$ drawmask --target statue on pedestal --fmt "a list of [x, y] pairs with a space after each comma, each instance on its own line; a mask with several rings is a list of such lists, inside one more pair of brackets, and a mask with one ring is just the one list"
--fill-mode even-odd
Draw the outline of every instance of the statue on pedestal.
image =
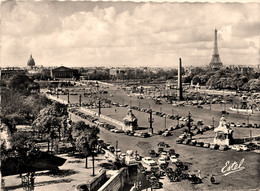
[[128, 130], [133, 131], [137, 129], [138, 127], [137, 120], [138, 122], [138, 120], [132, 112], [132, 110], [130, 109], [128, 109], [127, 114], [123, 120], [124, 123], [123, 128], [122, 130], [126, 131]]
[[230, 145], [232, 143], [233, 137], [233, 131], [226, 122], [226, 120], [224, 116], [222, 116], [219, 123], [219, 126], [215, 129], [214, 130], [215, 133], [214, 144], [223, 145]]

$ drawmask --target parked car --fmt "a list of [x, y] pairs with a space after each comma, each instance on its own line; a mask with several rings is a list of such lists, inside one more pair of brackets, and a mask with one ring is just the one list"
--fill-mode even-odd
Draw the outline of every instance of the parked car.
[[157, 155], [156, 154], [155, 150], [150, 150], [149, 153], [149, 155], [153, 157]]
[[168, 154], [170, 155], [168, 156], [175, 155], [175, 150], [173, 149], [169, 149]]
[[205, 148], [209, 148], [210, 146], [210, 144], [208, 143], [204, 143], [203, 147]]
[[170, 136], [172, 134], [168, 131], [165, 131], [162, 135], [165, 137]]
[[191, 140], [190, 144], [194, 146], [198, 143], [197, 142], [196, 140]]
[[183, 139], [177, 139], [176, 142], [178, 144], [182, 144], [183, 143]]
[[225, 151], [229, 148], [228, 147], [227, 145], [220, 145], [219, 148], [219, 150], [224, 151]]
[[131, 130], [128, 134], [128, 136], [134, 136], [134, 132], [132, 131]]
[[147, 133], [141, 133], [141, 137], [145, 138], [149, 137], [149, 134]]
[[219, 145], [215, 144], [210, 144], [210, 149], [214, 149], [212, 150], [217, 149], [219, 148]]
[[191, 141], [191, 139], [185, 139], [183, 142], [183, 144], [189, 144]]
[[164, 149], [160, 147], [159, 149], [158, 147], [158, 153], [160, 153], [164, 151]]
[[163, 142], [159, 142], [157, 145], [157, 146], [164, 147], [165, 143]]
[[182, 134], [178, 137], [181, 139], [184, 139], [188, 136], [186, 134]]
[[145, 157], [141, 159], [143, 160], [142, 161], [146, 164], [150, 166], [154, 166], [158, 164], [150, 157]]
[[176, 156], [175, 155], [171, 155], [173, 156], [170, 156], [170, 160], [172, 163], [176, 163], [178, 160]]
[[242, 127], [242, 126], [239, 122], [238, 124], [237, 122], [236, 127]]
[[158, 159], [158, 163], [159, 165], [163, 164], [167, 164], [166, 159], [164, 158], [160, 158]]
[[249, 151], [249, 150], [248, 146], [243, 144], [244, 145], [240, 145], [241, 150], [245, 151]]
[[165, 144], [164, 146], [165, 148], [169, 148], [171, 146], [169, 144]]
[[239, 145], [234, 145], [230, 147], [232, 148], [231, 149], [235, 151], [241, 151], [242, 150]]
[[123, 133], [124, 131], [120, 129], [115, 129], [114, 132], [117, 133]]
[[164, 160], [169, 160], [169, 156], [166, 151], [164, 151], [160, 153], [160, 157], [166, 159]]
[[198, 147], [203, 147], [204, 143], [202, 142], [197, 142], [196, 145]]

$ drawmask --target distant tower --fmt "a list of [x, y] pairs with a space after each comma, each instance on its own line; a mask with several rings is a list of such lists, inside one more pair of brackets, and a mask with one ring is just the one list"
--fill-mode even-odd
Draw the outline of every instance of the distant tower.
[[30, 57], [27, 63], [27, 66], [31, 68], [33, 68], [35, 66], [35, 62], [31, 54]]
[[217, 29], [215, 29], [215, 34], [214, 45], [214, 49], [212, 57], [210, 64], [209, 64], [211, 68], [220, 68], [224, 65], [223, 64], [220, 59], [219, 53], [218, 52], [217, 37]]
[[181, 72], [182, 66], [182, 62], [181, 58], [179, 58], [179, 62], [178, 73], [178, 87], [177, 96], [179, 100], [183, 100], [182, 89], [182, 70]]

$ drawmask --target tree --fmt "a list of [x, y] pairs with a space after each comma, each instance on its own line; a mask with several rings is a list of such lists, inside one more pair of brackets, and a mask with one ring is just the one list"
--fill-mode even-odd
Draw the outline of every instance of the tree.
[[57, 103], [59, 102], [54, 102], [53, 104], [41, 110], [38, 115], [36, 119], [34, 120], [33, 125], [34, 129], [37, 131], [39, 136], [44, 136], [48, 141], [48, 152], [49, 150], [49, 144], [51, 141], [51, 152], [53, 148], [53, 142], [56, 137], [56, 133], [58, 133], [59, 140], [60, 140], [60, 136], [61, 128], [64, 128], [63, 132], [67, 131], [66, 130], [65, 128], [67, 127], [65, 123], [66, 123], [68, 113], [67, 110], [67, 106], [63, 104]]
[[195, 75], [192, 79], [194, 84], [200, 83], [199, 84], [201, 83], [200, 76], [199, 75]]
[[36, 83], [26, 75], [24, 74], [19, 74], [12, 76], [9, 81], [8, 86], [8, 87], [13, 90], [24, 94], [28, 94], [34, 89], [39, 89], [39, 85]]
[[87, 169], [87, 160], [88, 156], [92, 156], [93, 162], [93, 176], [94, 174], [94, 159], [96, 147], [98, 144], [98, 135], [100, 131], [96, 126], [92, 126], [86, 125], [83, 121], [79, 121], [79, 122], [75, 124], [73, 129], [73, 133], [72, 133], [76, 144], [75, 144], [77, 149], [86, 157], [86, 161], [85, 166]]
[[27, 170], [29, 170], [29, 167], [32, 161], [29, 160], [28, 156], [31, 150], [32, 151], [35, 147], [35, 142], [34, 142], [32, 134], [29, 132], [17, 132], [13, 133], [10, 139], [12, 150], [15, 154], [15, 156], [19, 159], [18, 161], [17, 168], [18, 166], [18, 171], [20, 171], [20, 176], [22, 172], [22, 167], [27, 167]]

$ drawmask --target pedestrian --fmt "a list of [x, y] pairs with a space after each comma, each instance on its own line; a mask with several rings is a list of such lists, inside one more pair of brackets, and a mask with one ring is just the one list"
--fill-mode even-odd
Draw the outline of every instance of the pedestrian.
[[116, 108], [115, 111], [116, 112], [117, 112]]
[[212, 184], [215, 184], [216, 182], [216, 180], [214, 174], [212, 174], [211, 179], [210, 179]]

